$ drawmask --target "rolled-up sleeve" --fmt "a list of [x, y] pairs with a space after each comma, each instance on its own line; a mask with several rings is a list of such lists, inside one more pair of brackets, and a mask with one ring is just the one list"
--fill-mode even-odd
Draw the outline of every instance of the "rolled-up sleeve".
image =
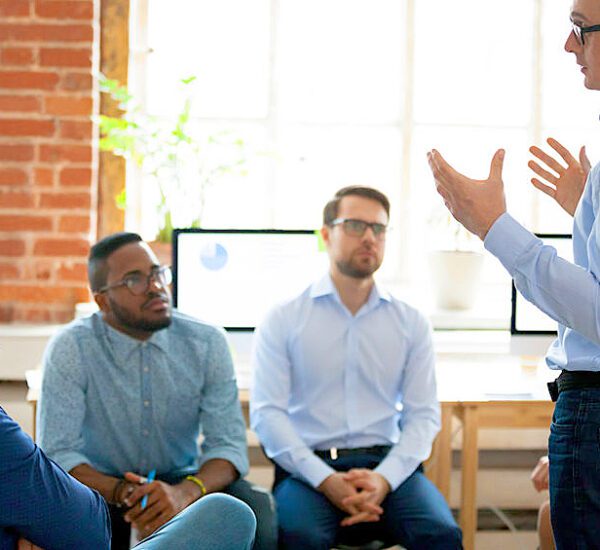
[[246, 475], [249, 469], [246, 438], [246, 428], [240, 405], [236, 380], [232, 361], [225, 337], [221, 331], [215, 331], [210, 343], [207, 361], [208, 368], [206, 380], [202, 393], [200, 418], [204, 439], [201, 445], [200, 465], [215, 458], [227, 460], [233, 465], [241, 476]]
[[43, 377], [38, 416], [38, 432], [37, 437], [40, 445], [47, 455], [66, 471], [70, 471], [79, 464], [91, 464], [90, 459], [83, 453], [84, 445], [82, 429], [86, 407], [85, 402], [86, 379], [76, 335], [72, 332], [59, 334], [50, 342], [44, 357]]

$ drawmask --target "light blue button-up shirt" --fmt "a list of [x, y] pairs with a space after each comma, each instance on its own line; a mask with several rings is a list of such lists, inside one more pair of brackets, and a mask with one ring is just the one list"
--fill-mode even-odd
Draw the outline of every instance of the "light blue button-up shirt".
[[600, 371], [600, 256], [600, 222], [598, 215], [600, 204], [600, 165], [596, 165], [590, 174], [575, 214], [573, 233], [574, 264], [558, 257], [554, 248], [544, 244], [506, 213], [497, 220], [488, 233], [484, 242], [486, 248], [498, 258], [513, 278], [518, 289], [525, 297], [558, 322], [558, 337], [548, 350], [546, 361], [551, 369]]
[[[134, 339], [110, 327], [98, 313], [70, 324], [52, 339], [45, 353], [39, 420], [39, 443], [48, 455], [67, 471], [83, 462], [108, 475], [121, 476], [126, 470], [146, 474], [154, 468], [159, 476], [183, 476], [197, 471], [204, 462], [217, 458], [229, 460], [242, 476], [248, 469], [245, 429], [231, 357], [222, 331], [174, 311], [172, 325], [156, 332], [146, 342]], [[200, 432], [204, 436], [200, 448], [197, 443]]]
[[253, 356], [253, 385], [251, 401], [251, 423], [268, 455], [287, 471], [302, 478], [315, 487], [335, 471], [311, 451], [315, 449], [366, 447], [376, 445], [393, 445], [392, 450], [376, 469], [395, 489], [429, 456], [432, 443], [440, 425], [431, 334], [428, 321], [418, 312], [375, 285], [366, 304], [353, 316], [342, 303], [330, 277], [326, 276], [294, 299], [272, 310], [256, 332]]

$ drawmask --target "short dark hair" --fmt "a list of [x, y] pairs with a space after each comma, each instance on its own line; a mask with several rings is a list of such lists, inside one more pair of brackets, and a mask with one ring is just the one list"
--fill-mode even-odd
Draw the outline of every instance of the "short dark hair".
[[338, 216], [339, 206], [341, 199], [347, 196], [358, 196], [379, 202], [383, 207], [389, 219], [390, 209], [390, 204], [388, 198], [381, 192], [373, 188], [361, 186], [347, 186], [337, 191], [334, 196], [325, 206], [323, 212], [323, 225], [330, 225]]
[[118, 232], [105, 237], [92, 246], [90, 252], [88, 259], [88, 276], [90, 287], [94, 293], [107, 284], [108, 270], [107, 258], [114, 252], [123, 246], [131, 243], [143, 241], [141, 236], [135, 233], [125, 232]]

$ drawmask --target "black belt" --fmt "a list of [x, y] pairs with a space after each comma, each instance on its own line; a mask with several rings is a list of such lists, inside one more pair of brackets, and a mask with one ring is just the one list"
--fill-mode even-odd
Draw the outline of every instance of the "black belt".
[[391, 450], [391, 445], [377, 445], [369, 447], [349, 448], [344, 449], [333, 447], [326, 450], [314, 450], [313, 452], [317, 457], [335, 460], [342, 457], [346, 456], [363, 455], [368, 454], [380, 456], [385, 456]]
[[596, 388], [600, 388], [600, 372], [596, 371], [569, 371], [563, 370], [557, 379], [553, 382], [548, 382], [548, 388], [552, 401], [556, 401], [560, 393], [564, 391], [575, 389]]

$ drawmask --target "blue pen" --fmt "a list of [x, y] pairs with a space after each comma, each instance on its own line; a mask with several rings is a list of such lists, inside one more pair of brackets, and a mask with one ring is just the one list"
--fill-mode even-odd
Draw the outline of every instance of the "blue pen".
[[[149, 473], [146, 479], [146, 483], [151, 483], [155, 480], [156, 470], [152, 469]], [[144, 495], [141, 501], [141, 509], [145, 509], [147, 505], [148, 498], [148, 494]]]

